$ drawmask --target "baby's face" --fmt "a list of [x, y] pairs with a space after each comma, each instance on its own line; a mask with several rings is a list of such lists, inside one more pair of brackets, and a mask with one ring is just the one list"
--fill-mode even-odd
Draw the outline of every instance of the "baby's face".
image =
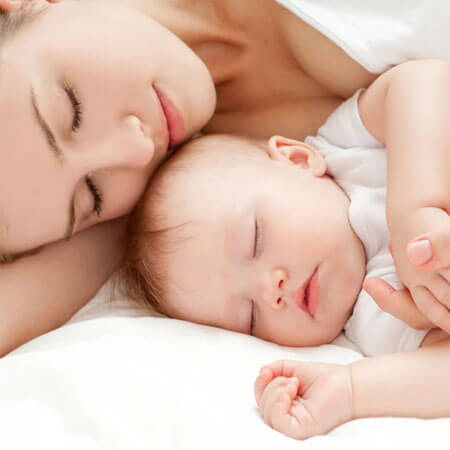
[[333, 180], [324, 174], [326, 163], [318, 152], [302, 143], [277, 137], [270, 140], [265, 152], [255, 145], [229, 139], [209, 138], [204, 154], [195, 163], [197, 171], [172, 184], [169, 201], [164, 209], [169, 216], [169, 226], [184, 224], [175, 251], [169, 254], [167, 263], [168, 275], [167, 310], [173, 317], [250, 334], [282, 345], [297, 346], [318, 345], [332, 341], [342, 329], [360, 290], [365, 269], [364, 249], [348, 222], [349, 200]]

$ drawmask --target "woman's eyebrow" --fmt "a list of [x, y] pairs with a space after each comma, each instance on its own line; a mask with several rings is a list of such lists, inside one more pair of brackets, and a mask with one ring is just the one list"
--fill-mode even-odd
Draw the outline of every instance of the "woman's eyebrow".
[[45, 119], [42, 115], [40, 111], [39, 104], [35, 93], [33, 87], [31, 87], [31, 101], [37, 122], [42, 131], [46, 137], [48, 143], [51, 151], [62, 164], [64, 161], [63, 152], [61, 148], [58, 144], [55, 136]]
[[[39, 106], [36, 94], [35, 93], [33, 87], [31, 87], [31, 101], [35, 114], [38, 124], [46, 137], [52, 153], [58, 160], [62, 165], [65, 162], [62, 149], [59, 146], [56, 139], [54, 134], [50, 128], [48, 124], [42, 115]], [[75, 213], [75, 208], [74, 204], [75, 200], [73, 194], [70, 202], [69, 213], [69, 217], [67, 229], [64, 235], [64, 239], [68, 240], [72, 237], [76, 220]]]
[[18, 260], [23, 258], [29, 256], [37, 255], [38, 254], [43, 250], [44, 246], [40, 246], [33, 249], [26, 251], [15, 253], [4, 254], [0, 254], [0, 265], [3, 265], [10, 264], [17, 261]]

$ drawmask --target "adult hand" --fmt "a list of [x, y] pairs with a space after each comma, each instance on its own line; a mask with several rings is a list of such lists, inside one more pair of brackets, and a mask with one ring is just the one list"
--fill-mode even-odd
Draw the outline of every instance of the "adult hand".
[[0, 11], [9, 12], [18, 10], [23, 7], [23, 5], [27, 3], [31, 3], [41, 1], [46, 1], [49, 3], [56, 3], [60, 1], [61, 0], [0, 0]]
[[305, 439], [316, 435], [325, 434], [337, 426], [353, 419], [352, 391], [351, 374], [348, 366], [281, 360], [263, 367], [255, 382], [255, 396], [260, 414], [266, 424], [287, 436], [297, 439]]
[[[414, 328], [423, 329], [438, 327], [450, 334], [450, 221], [447, 214], [447, 222], [437, 230], [426, 233], [409, 242], [406, 253], [407, 261], [414, 273], [415, 279], [408, 283], [399, 275], [400, 280], [408, 286], [400, 290], [396, 290], [383, 280], [374, 278], [366, 280], [363, 287], [382, 309], [404, 321]], [[398, 262], [393, 251], [392, 244], [390, 248], [398, 271]]]

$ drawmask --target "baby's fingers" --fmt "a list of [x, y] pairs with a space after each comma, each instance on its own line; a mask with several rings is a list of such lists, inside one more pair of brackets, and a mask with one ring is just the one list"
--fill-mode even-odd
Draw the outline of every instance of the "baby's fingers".
[[295, 439], [305, 439], [313, 436], [319, 433], [318, 427], [301, 400], [293, 400], [286, 394], [282, 394], [276, 404], [274, 405], [272, 415], [272, 427], [284, 434]]
[[305, 431], [297, 418], [291, 412], [292, 400], [287, 393], [283, 393], [275, 405], [272, 412], [271, 425], [274, 429], [286, 435], [295, 439], [304, 439], [310, 437], [305, 434]]
[[287, 394], [292, 400], [297, 396], [298, 381], [295, 379], [290, 379], [282, 377], [278, 377], [271, 382], [264, 392], [261, 400], [259, 410], [264, 422], [270, 426], [272, 426], [271, 418], [274, 407], [283, 393]]
[[262, 395], [267, 386], [274, 378], [272, 371], [268, 367], [263, 367], [260, 371], [258, 376], [255, 381], [254, 388], [254, 393], [256, 402], [259, 408], [262, 396]]

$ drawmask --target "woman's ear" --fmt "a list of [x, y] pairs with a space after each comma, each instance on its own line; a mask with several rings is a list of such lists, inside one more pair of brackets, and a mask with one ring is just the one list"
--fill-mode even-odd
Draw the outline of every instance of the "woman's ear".
[[325, 160], [318, 150], [303, 142], [279, 136], [273, 136], [268, 140], [269, 157], [273, 160], [297, 166], [308, 171], [313, 175], [319, 177], [325, 175], [327, 169], [327, 165]]

